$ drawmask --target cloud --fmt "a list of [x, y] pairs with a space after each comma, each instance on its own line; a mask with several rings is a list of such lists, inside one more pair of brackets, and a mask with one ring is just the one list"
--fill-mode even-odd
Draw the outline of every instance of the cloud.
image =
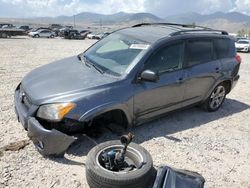
[[[142, 12], [146, 11], [144, 8], [144, 0], [97, 0], [93, 1], [73, 0], [14, 0], [10, 1], [6, 0], [0, 0], [0, 16], [10, 17], [14, 17], [19, 16], [17, 17], [46, 16], [72, 15], [82, 12], [93, 12], [100, 13], [109, 14], [121, 11], [128, 12]], [[8, 10], [10, 11], [4, 11], [4, 9]]]
[[92, 12], [99, 13], [110, 14], [122, 11], [127, 12], [149, 12], [161, 17], [165, 17], [169, 15], [184, 13], [189, 12], [196, 12], [206, 14], [218, 11], [228, 12], [231, 11], [237, 11], [246, 13], [250, 15], [250, 0], [198, 0], [185, 0], [187, 1], [179, 0], [113, 0], [0, 0], [0, 17], [30, 17], [69, 15], [76, 14], [82, 12]]
[[154, 1], [146, 0], [146, 10], [163, 17], [166, 17], [167, 15], [171, 15], [183, 13], [188, 12], [197, 12], [202, 14], [206, 14], [218, 11], [229, 12], [227, 11], [231, 10], [234, 5], [234, 0], [201, 0], [197, 1], [193, 0], [185, 0], [187, 1], [179, 0], [162, 0]]
[[236, 0], [235, 5], [235, 7], [231, 10], [233, 11], [237, 11], [250, 15], [250, 0]]

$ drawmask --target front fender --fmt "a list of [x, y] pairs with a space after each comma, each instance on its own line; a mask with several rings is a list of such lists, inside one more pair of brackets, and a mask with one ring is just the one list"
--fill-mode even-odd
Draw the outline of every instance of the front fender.
[[89, 121], [98, 116], [106, 112], [113, 110], [119, 110], [123, 111], [126, 117], [128, 122], [128, 126], [131, 126], [133, 121], [132, 122], [132, 117], [130, 112], [129, 105], [127, 104], [123, 104], [115, 102], [109, 102], [95, 107], [85, 112], [79, 119], [79, 121], [84, 122], [85, 122]]

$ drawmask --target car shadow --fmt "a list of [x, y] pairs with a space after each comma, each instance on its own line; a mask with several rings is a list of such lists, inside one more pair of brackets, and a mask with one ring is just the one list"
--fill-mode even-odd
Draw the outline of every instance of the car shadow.
[[[98, 136], [78, 135], [78, 140], [72, 144], [70, 148], [66, 151], [66, 155], [86, 156], [91, 148], [100, 143], [111, 140], [119, 139], [121, 134], [126, 134], [131, 131], [135, 136], [134, 142], [139, 144], [157, 137], [164, 137], [171, 140], [175, 142], [180, 142], [183, 141], [170, 135], [170, 134], [201, 126], [209, 122], [215, 121], [241, 112], [250, 108], [249, 105], [233, 99], [226, 99], [223, 105], [217, 112], [213, 112], [209, 113], [200, 108], [196, 107], [191, 108], [175, 112], [170, 113], [162, 117], [149, 122], [139, 126], [126, 130], [119, 132], [113, 132], [109, 130], [111, 129], [106, 129], [101, 126], [96, 127], [101, 134]], [[55, 161], [60, 163], [69, 164], [74, 164], [74, 162], [63, 158], [61, 159], [56, 159]]]

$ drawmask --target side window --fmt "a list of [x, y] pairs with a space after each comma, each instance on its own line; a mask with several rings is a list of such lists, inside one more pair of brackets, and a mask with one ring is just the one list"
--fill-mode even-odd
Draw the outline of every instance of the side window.
[[183, 51], [184, 47], [184, 43], [180, 42], [182, 43], [178, 43], [171, 45], [170, 45], [161, 49], [152, 56], [149, 59], [146, 63], [145, 65], [145, 69], [148, 69], [159, 73], [160, 74], [166, 72], [180, 69], [182, 67]]
[[234, 56], [234, 45], [233, 47], [234, 43], [232, 46], [232, 43], [230, 39], [215, 39], [215, 47], [217, 55], [218, 58], [220, 59], [229, 57]]
[[187, 48], [187, 60], [188, 66], [191, 66], [207, 62], [213, 60], [213, 44], [211, 40], [196, 40], [192, 41], [188, 41]]

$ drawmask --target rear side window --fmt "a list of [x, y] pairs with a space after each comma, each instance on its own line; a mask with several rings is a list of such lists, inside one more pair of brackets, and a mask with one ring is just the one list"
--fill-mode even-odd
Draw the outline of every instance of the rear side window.
[[235, 51], [234, 42], [232, 40], [228, 39], [215, 39], [215, 48], [217, 56], [219, 59], [231, 57], [234, 57], [235, 55]]
[[187, 58], [188, 66], [191, 66], [203, 63], [208, 62], [212, 60], [213, 60], [213, 44], [211, 40], [196, 40], [192, 41], [188, 41], [187, 48]]

